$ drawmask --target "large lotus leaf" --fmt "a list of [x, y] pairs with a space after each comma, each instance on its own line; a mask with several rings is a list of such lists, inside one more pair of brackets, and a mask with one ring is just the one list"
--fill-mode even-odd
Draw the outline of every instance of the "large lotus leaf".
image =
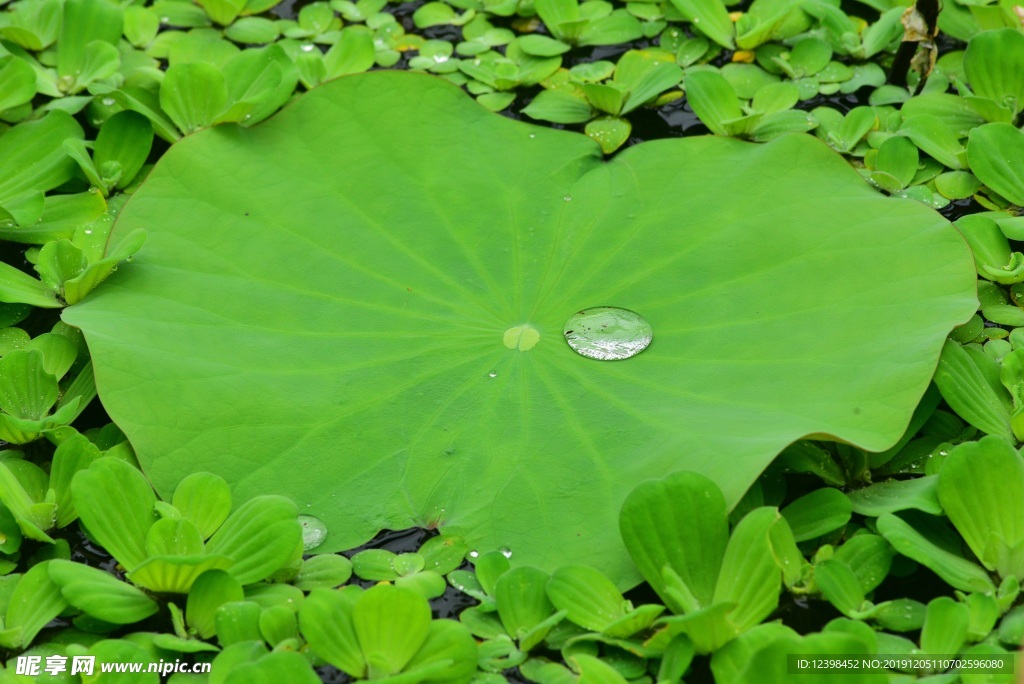
[[[974, 312], [974, 263], [951, 224], [918, 203], [879, 196], [841, 159], [809, 136], [785, 137], [764, 146], [710, 136], [645, 143], [605, 162], [596, 143], [579, 134], [534, 127], [486, 112], [453, 86], [424, 75], [377, 73], [343, 78], [314, 90], [267, 123], [248, 129], [227, 125], [203, 131], [175, 144], [126, 206], [114, 229], [114, 241], [143, 226], [151, 237], [137, 259], [64, 317], [85, 331], [103, 404], [134, 445], [151, 480], [165, 498], [187, 474], [208, 469], [228, 480], [238, 501], [263, 493], [285, 493], [330, 529], [322, 550], [350, 549], [383, 528], [436, 525], [466, 537], [477, 549], [510, 547], [514, 560], [550, 569], [569, 563], [595, 564], [624, 586], [638, 579], [617, 533], [617, 508], [636, 483], [689, 468], [715, 479], [733, 504], [782, 447], [807, 434], [827, 434], [875, 451], [897, 442], [930, 378], [946, 333]], [[578, 355], [563, 340], [563, 325], [576, 311], [591, 306], [622, 307], [642, 314], [653, 327], [653, 344], [633, 358], [606, 362]]]

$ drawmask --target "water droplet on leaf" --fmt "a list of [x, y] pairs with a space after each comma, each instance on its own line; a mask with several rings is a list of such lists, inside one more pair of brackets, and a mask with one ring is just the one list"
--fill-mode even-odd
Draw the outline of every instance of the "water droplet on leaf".
[[581, 310], [571, 316], [564, 326], [565, 339], [573, 350], [586, 357], [601, 360], [618, 360], [630, 358], [645, 350], [651, 343], [653, 335], [651, 326], [646, 319], [634, 312], [626, 309], [602, 306]]
[[492, 371], [488, 373], [488, 375], [490, 378], [494, 378], [497, 376], [497, 372], [496, 371]]
[[105, 106], [112, 106], [116, 104], [116, 101], [111, 97], [104, 97], [101, 101], [101, 103]]
[[318, 518], [311, 515], [299, 515], [298, 519], [302, 528], [302, 534], [304, 550], [308, 551], [315, 548], [323, 543], [327, 535], [327, 526]]
[[572, 199], [571, 195], [565, 195], [564, 197], [563, 195], [563, 200], [567, 202], [572, 200]]
[[470, 550], [467, 555], [467, 557], [471, 559], [475, 559], [479, 557], [479, 552], [475, 550]]
[[506, 546], [502, 546], [499, 550], [502, 555], [506, 558], [511, 558], [512, 554], [512, 550]]

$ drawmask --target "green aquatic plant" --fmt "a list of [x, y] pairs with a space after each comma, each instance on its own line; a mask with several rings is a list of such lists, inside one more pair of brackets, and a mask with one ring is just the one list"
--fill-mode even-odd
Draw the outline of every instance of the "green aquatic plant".
[[380, 585], [365, 591], [353, 586], [342, 590], [315, 589], [305, 600], [299, 614], [301, 627], [314, 653], [360, 681], [400, 677], [400, 682], [465, 684], [471, 680], [476, 669], [476, 644], [468, 630], [462, 624], [449, 620], [431, 620], [430, 608], [425, 598], [410, 590], [388, 585]]
[[[0, 683], [28, 682], [17, 656], [144, 664], [213, 661], [210, 675], [102, 673], [82, 680], [227, 684], [317, 683], [331, 662], [356, 679], [504, 684], [509, 667], [538, 684], [716, 681], [727, 684], [835, 681], [835, 672], [795, 675], [793, 655], [983, 655], [1008, 665], [1023, 636], [1019, 441], [1024, 434], [1023, 187], [1021, 25], [1011, 3], [810, 2], [446, 0], [413, 5], [374, 0], [279, 3], [273, 0], [13, 0], [0, 10], [0, 348], [0, 592]], [[445, 86], [392, 73], [322, 83], [377, 66], [429, 71], [468, 91], [485, 108], [581, 128], [592, 139], [496, 121]], [[58, 311], [76, 302], [89, 328], [103, 396], [138, 447], [144, 475], [126, 438], [97, 405], [90, 350]], [[351, 557], [328, 552], [361, 544], [380, 527], [443, 528], [419, 549], [379, 539]], [[849, 683], [954, 681], [955, 672], [845, 672]], [[660, 601], [635, 607], [622, 591], [662, 561]], [[704, 131], [773, 144], [762, 147], [726, 140], [663, 141], [612, 154], [639, 139]], [[980, 306], [971, 316], [971, 263], [950, 226], [928, 211], [876, 191], [943, 209], [971, 248]], [[825, 624], [802, 636], [783, 624], [796, 612]], [[961, 681], [1007, 684], [1014, 675], [960, 672]], [[807, 129], [850, 163], [867, 185], [820, 145], [791, 133]], [[633, 521], [624, 541], [614, 532], [619, 502]], [[424, 620], [426, 601], [461, 622]], [[726, 490], [708, 500], [678, 492], [687, 477], [694, 491]], [[115, 555], [104, 565], [90, 550], [98, 541]], [[259, 124], [302, 94], [277, 121]], [[635, 568], [629, 547], [647, 553]]]
[[[301, 549], [301, 531], [293, 503], [281, 497], [270, 496], [251, 499], [232, 511], [232, 500], [225, 481], [208, 473], [195, 473], [181, 481], [170, 501], [158, 501], [150, 485], [137, 468], [119, 459], [107, 456], [95, 459], [88, 468], [77, 473], [71, 484], [72, 497], [79, 516], [91, 535], [119, 561], [133, 584], [157, 593], [186, 593], [199, 576], [210, 570], [224, 570], [243, 586], [261, 580], [298, 559]], [[67, 565], [62, 575], [66, 596], [77, 576]]]
[[[825, 433], [878, 450], [898, 440], [931, 374], [943, 333], [973, 312], [973, 269], [958, 235], [921, 205], [881, 198], [814, 139], [789, 136], [762, 147], [719, 138], [668, 141], [631, 149], [607, 163], [589, 138], [514, 123], [491, 114], [437, 78], [385, 73], [342, 79], [315, 91], [262, 128], [214, 128], [172, 148], [120, 216], [113, 238], [141, 224], [161, 234], [109, 288], [63, 314], [87, 334], [104, 404], [130, 437], [158, 491], [167, 494], [191, 469], [210, 469], [230, 482], [238, 498], [273, 492], [290, 496], [327, 525], [326, 551], [351, 547], [383, 527], [438, 526], [479, 548], [510, 547], [520, 561], [550, 569], [586, 558], [624, 586], [636, 580], [609, 511], [635, 483], [685, 464], [715, 478], [732, 504], [783, 446], [804, 434]], [[561, 339], [564, 324], [576, 310], [611, 304], [637, 312], [652, 325], [654, 341], [647, 351], [619, 363], [581, 358]], [[178, 401], [154, 415], [137, 414], [172, 388]], [[446, 152], [425, 158], [414, 150], [428, 144]], [[312, 129], [320, 131], [316, 154], [306, 150]], [[764, 171], [780, 163], [790, 169], [783, 177]], [[826, 389], [832, 381], [848, 387], [842, 395]], [[876, 372], [880, 357], [891, 360], [886, 374]], [[174, 437], [188, 423], [189, 445]], [[742, 285], [742, 299], [721, 295]]]

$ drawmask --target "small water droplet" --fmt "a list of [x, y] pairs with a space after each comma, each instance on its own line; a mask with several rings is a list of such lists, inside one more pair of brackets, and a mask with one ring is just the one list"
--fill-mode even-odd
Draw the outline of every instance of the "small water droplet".
[[567, 202], [572, 200], [572, 199], [571, 195], [565, 195], [564, 197], [563, 195], [563, 200]]
[[530, 139], [534, 139], [536, 138], [536, 134], [532, 133], [530, 133], [529, 136]]
[[512, 554], [512, 550], [506, 546], [502, 546], [499, 550], [502, 555], [506, 558], [511, 558]]
[[162, 16], [161, 18], [160, 16], [160, 22], [164, 24], [169, 24], [170, 22], [170, 18], [166, 16]]
[[112, 106], [116, 104], [115, 98], [110, 97], [103, 97], [101, 103], [105, 106]]
[[300, 49], [304, 52], [312, 52], [314, 49], [314, 45], [310, 43], [307, 43], [302, 45]]
[[490, 378], [494, 378], [497, 376], [497, 372], [496, 371], [492, 371], [488, 373], [488, 375]]
[[449, 56], [444, 54], [433, 54], [433, 60], [439, 64], [447, 62], [449, 60]]
[[298, 519], [302, 528], [302, 534], [304, 550], [308, 551], [315, 548], [323, 543], [327, 535], [327, 526], [318, 518], [311, 515], [299, 515]]
[[467, 557], [471, 559], [475, 559], [479, 557], [480, 553], [476, 550], [470, 550], [467, 555]]
[[653, 332], [648, 321], [638, 314], [630, 310], [614, 307], [601, 306], [581, 310], [571, 316], [564, 326], [564, 333], [566, 341], [573, 350], [586, 357], [601, 360], [618, 360], [630, 358], [644, 351], [652, 342]]
[[90, 235], [94, 232], [91, 229], [87, 229], [84, 231], [85, 235]]

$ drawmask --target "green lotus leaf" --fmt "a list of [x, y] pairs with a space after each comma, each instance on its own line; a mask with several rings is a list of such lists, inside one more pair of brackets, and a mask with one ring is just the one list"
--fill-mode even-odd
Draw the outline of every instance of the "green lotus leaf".
[[[606, 163], [596, 142], [577, 134], [538, 128], [491, 114], [441, 79], [416, 74], [373, 73], [346, 77], [317, 88], [268, 122], [248, 129], [225, 125], [196, 133], [170, 149], [123, 210], [111, 236], [112, 244], [142, 226], [152, 235], [143, 252], [84, 302], [65, 310], [65, 320], [86, 332], [104, 405], [135, 446], [146, 473], [165, 498], [187, 474], [204, 469], [225, 477], [237, 502], [270, 491], [288, 496], [329, 528], [322, 552], [355, 547], [383, 528], [438, 526], [482, 551], [507, 545], [515, 562], [550, 570], [573, 562], [596, 565], [622, 588], [638, 580], [615, 527], [617, 508], [636, 484], [684, 467], [704, 473], [735, 503], [780, 448], [808, 434], [829, 435], [874, 451], [896, 444], [929, 381], [946, 333], [975, 313], [975, 273], [968, 249], [947, 222], [919, 203], [881, 197], [836, 155], [810, 136], [785, 136], [764, 146], [708, 136], [635, 145]], [[653, 344], [634, 358], [606, 362], [578, 355], [563, 341], [564, 323], [581, 308], [616, 306], [639, 313], [653, 327]]]

